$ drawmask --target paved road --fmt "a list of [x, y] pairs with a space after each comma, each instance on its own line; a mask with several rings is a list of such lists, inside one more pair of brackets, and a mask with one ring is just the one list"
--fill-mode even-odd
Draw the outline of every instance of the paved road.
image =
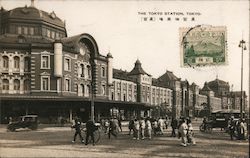
[[121, 133], [117, 139], [113, 138], [110, 141], [103, 133], [100, 142], [95, 146], [90, 145], [86, 146], [80, 143], [80, 141], [73, 144], [71, 141], [74, 133], [75, 132], [68, 127], [48, 127], [42, 126], [36, 131], [32, 131], [25, 129], [20, 130], [16, 132], [7, 132], [4, 126], [0, 126], [0, 157], [74, 157], [94, 157], [109, 158], [113, 157], [115, 158], [130, 157], [128, 158], [157, 157], [161, 158], [170, 157], [191, 157], [208, 158], [212, 157], [225, 158], [232, 157], [239, 158], [248, 157], [248, 141], [233, 141], [229, 140], [229, 136], [225, 133], [219, 130], [214, 130], [212, 134], [201, 133], [196, 129], [195, 134], [197, 145], [185, 147], [180, 146], [180, 139], [170, 137], [170, 129], [166, 130], [163, 136], [157, 136], [150, 140], [133, 140], [131, 136], [127, 135], [128, 129], [124, 128], [125, 131]]

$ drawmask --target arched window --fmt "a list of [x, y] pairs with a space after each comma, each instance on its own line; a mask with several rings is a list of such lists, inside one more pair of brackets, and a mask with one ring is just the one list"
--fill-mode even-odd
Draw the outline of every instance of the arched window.
[[90, 85], [87, 85], [87, 89], [86, 94], [89, 95], [90, 95], [91, 92]]
[[25, 72], [29, 72], [30, 70], [30, 58], [29, 57], [25, 57], [24, 60], [24, 70]]
[[80, 76], [83, 77], [84, 77], [84, 65], [82, 64], [80, 64]]
[[30, 90], [30, 80], [26, 79], [24, 82], [24, 91], [26, 91], [26, 92]]
[[104, 95], [106, 94], [106, 86], [104, 85], [102, 85], [101, 94]]
[[7, 79], [3, 79], [3, 90], [9, 90], [9, 80]]
[[87, 67], [87, 74], [88, 78], [91, 78], [91, 68], [89, 64]]
[[14, 82], [14, 89], [15, 91], [19, 91], [20, 89], [20, 81], [17, 79], [15, 79]]
[[17, 56], [15, 56], [14, 59], [14, 69], [19, 69], [20, 67], [20, 58]]
[[70, 91], [70, 79], [65, 79], [65, 91]]
[[84, 96], [85, 92], [85, 88], [83, 84], [80, 85], [81, 89], [82, 96]]
[[4, 70], [8, 70], [9, 66], [9, 60], [8, 56], [3, 56], [3, 68]]
[[101, 67], [101, 76], [104, 77], [105, 77], [105, 73], [106, 75], [105, 71], [106, 73], [105, 68], [106, 67]]

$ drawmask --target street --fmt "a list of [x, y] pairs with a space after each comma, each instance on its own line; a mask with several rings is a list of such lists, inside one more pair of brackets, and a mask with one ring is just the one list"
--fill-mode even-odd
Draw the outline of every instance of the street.
[[40, 125], [37, 131], [33, 131], [26, 129], [22, 129], [15, 132], [6, 132], [6, 125], [0, 125], [0, 157], [75, 157], [100, 157], [104, 158], [112, 157], [116, 158], [123, 157], [137, 158], [144, 157], [197, 157], [201, 158], [206, 157], [223, 158], [232, 157], [239, 158], [248, 157], [249, 151], [249, 146], [248, 141], [241, 141], [237, 140], [231, 141], [229, 135], [219, 129], [215, 129], [211, 134], [207, 133], [201, 133], [198, 129], [198, 125], [195, 125], [195, 138], [198, 145], [184, 147], [180, 146], [180, 139], [171, 137], [170, 138], [171, 128], [168, 128], [165, 132], [163, 136], [155, 136], [150, 140], [147, 139], [143, 140], [133, 140], [131, 135], [129, 137], [127, 127], [123, 127], [124, 131], [120, 133], [117, 139], [113, 137], [109, 140], [107, 135], [102, 133], [100, 141], [94, 146], [90, 144], [86, 146], [80, 142], [78, 137], [75, 143], [71, 142], [73, 138], [74, 132], [69, 126], [65, 127], [60, 127]]

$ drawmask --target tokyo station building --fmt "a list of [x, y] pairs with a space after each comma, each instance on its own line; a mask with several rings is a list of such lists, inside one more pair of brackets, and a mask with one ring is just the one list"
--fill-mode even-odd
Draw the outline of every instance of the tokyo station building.
[[[182, 81], [170, 71], [168, 71], [158, 78], [153, 78], [150, 74], [143, 70], [141, 62], [137, 60], [133, 69], [129, 72], [113, 68], [113, 56], [109, 53], [104, 56], [99, 51], [97, 42], [90, 34], [86, 33], [68, 37], [64, 22], [53, 12], [50, 13], [37, 9], [32, 1], [31, 6], [20, 7], [10, 10], [0, 9], [0, 119], [1, 123], [5, 123], [9, 117], [15, 118], [21, 115], [32, 114], [37, 114], [40, 121], [46, 123], [56, 119], [60, 116], [65, 117], [69, 122], [77, 114], [83, 121], [87, 121], [90, 117], [91, 111], [91, 100], [94, 99], [95, 119], [98, 121], [102, 118], [118, 115], [123, 119], [130, 119], [131, 117], [152, 116], [153, 110], [157, 107], [164, 106], [165, 110], [174, 117], [185, 116], [196, 116], [205, 105], [210, 104], [209, 107], [215, 107], [221, 108], [221, 99], [219, 96], [209, 97], [211, 89], [204, 87], [200, 90], [196, 84], [189, 85], [188, 81]], [[231, 93], [235, 98], [236, 93]]]

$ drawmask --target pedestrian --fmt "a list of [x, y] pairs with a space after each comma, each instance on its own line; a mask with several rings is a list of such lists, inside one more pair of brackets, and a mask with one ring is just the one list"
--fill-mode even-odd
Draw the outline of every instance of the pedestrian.
[[140, 126], [140, 131], [141, 139], [145, 139], [145, 121], [142, 117], [139, 122]]
[[139, 122], [136, 118], [134, 121], [134, 125], [133, 132], [134, 134], [133, 139], [135, 139], [139, 140], [139, 136], [140, 132], [139, 134], [140, 126]]
[[187, 133], [187, 140], [188, 144], [190, 144], [195, 145], [196, 143], [194, 137], [193, 129], [192, 125], [191, 120], [189, 117], [187, 120], [187, 128], [188, 126]]
[[236, 124], [234, 120], [234, 117], [231, 117], [228, 124], [228, 127], [231, 140], [233, 140], [234, 135], [235, 137]]
[[154, 135], [157, 135], [158, 131], [159, 131], [158, 124], [156, 119], [154, 119], [153, 122], [153, 127]]
[[181, 139], [181, 145], [185, 147], [187, 146], [187, 131], [188, 129], [185, 119], [181, 119], [180, 124], [179, 131]]
[[118, 123], [120, 131], [121, 133], [122, 131], [122, 126], [121, 119], [118, 119]]
[[163, 135], [164, 121], [162, 118], [159, 118], [158, 121], [158, 125], [160, 132], [161, 135]]
[[145, 130], [147, 135], [149, 139], [151, 139], [152, 131], [152, 126], [150, 120], [150, 118], [147, 118], [145, 124]]
[[164, 121], [166, 130], [168, 129], [169, 121], [168, 116], [166, 116], [166, 120]]
[[131, 131], [133, 131], [134, 124], [134, 120], [132, 118], [129, 122], [128, 129], [129, 127], [129, 131], [128, 135], [131, 135]]
[[74, 139], [73, 137], [72, 143], [74, 143], [76, 139], [77, 135], [79, 135], [81, 142], [84, 143], [84, 140], [81, 134], [81, 120], [76, 116], [72, 126], [70, 127], [75, 129]]
[[109, 120], [107, 119], [105, 119], [104, 126], [104, 133], [107, 134], [108, 134], [109, 130]]
[[117, 137], [118, 131], [118, 127], [116, 122], [115, 119], [112, 118], [109, 122], [109, 129], [108, 136], [110, 140], [112, 134], [116, 139]]
[[173, 118], [172, 117], [171, 124], [172, 130], [171, 137], [176, 137], [176, 131], [178, 123], [177, 119]]
[[245, 120], [241, 119], [239, 121], [239, 140], [245, 140], [246, 127], [245, 126], [244, 121]]
[[89, 137], [91, 137], [93, 147], [95, 144], [95, 140], [94, 133], [97, 129], [97, 127], [92, 120], [88, 120], [86, 124], [86, 136], [85, 141], [86, 141], [85, 145], [88, 145]]

